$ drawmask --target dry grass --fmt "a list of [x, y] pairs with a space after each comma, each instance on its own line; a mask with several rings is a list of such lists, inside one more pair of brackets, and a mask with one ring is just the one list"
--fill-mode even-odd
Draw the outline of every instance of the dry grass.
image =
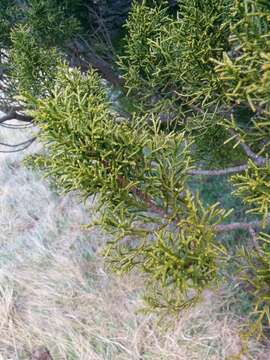
[[[1, 226], [0, 239], [0, 359], [30, 359], [32, 350], [38, 346], [46, 346], [51, 352], [53, 359], [105, 360], [166, 360], [225, 360], [238, 353], [241, 349], [239, 330], [242, 320], [228, 310], [230, 298], [220, 293], [207, 293], [203, 302], [190, 312], [179, 316], [166, 331], [161, 331], [152, 315], [142, 315], [137, 311], [141, 306], [140, 293], [142, 284], [134, 275], [120, 279], [109, 274], [104, 269], [102, 259], [97, 253], [106, 239], [104, 235], [95, 230], [85, 231], [78, 224], [87, 224], [94, 212], [89, 203], [88, 209], [77, 203], [75, 196], [58, 197], [38, 175], [25, 169], [20, 163], [21, 159], [25, 154], [19, 154], [0, 155], [0, 222]], [[240, 359], [269, 359], [266, 347], [254, 341], [249, 341], [250, 354]], [[7, 139], [12, 137], [12, 141], [21, 140], [25, 135], [19, 131], [15, 134], [6, 129], [1, 132], [1, 137]]]

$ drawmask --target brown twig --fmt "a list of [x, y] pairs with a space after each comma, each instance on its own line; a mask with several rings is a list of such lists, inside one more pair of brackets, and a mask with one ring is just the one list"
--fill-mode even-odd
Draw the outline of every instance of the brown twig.
[[[256, 221], [246, 222], [237, 222], [228, 224], [224, 224], [216, 225], [215, 227], [215, 231], [218, 233], [233, 231], [238, 230], [243, 230], [250, 231], [250, 229], [258, 229], [262, 227], [262, 222], [258, 220], [254, 220]], [[270, 215], [266, 220], [266, 224], [269, 225], [270, 223]]]
[[[258, 229], [262, 227], [262, 222], [258, 220], [248, 222], [236, 222], [228, 224], [221, 224], [213, 226], [216, 233], [220, 233], [233, 231], [240, 230], [244, 230], [249, 232], [252, 238], [254, 245], [258, 247], [256, 238], [256, 234], [255, 229]], [[131, 186], [129, 189], [130, 192], [136, 196], [145, 203], [149, 210], [164, 218], [169, 218], [169, 213], [164, 210], [156, 205], [154, 199], [153, 199], [135, 186]], [[124, 188], [128, 188], [128, 182], [120, 175], [117, 180], [120, 186]], [[265, 224], [270, 225], [270, 215], [266, 220]]]
[[237, 140], [244, 151], [249, 158], [253, 160], [256, 164], [260, 166], [264, 165], [267, 161], [267, 159], [263, 157], [258, 155], [252, 151], [252, 150], [248, 145], [244, 143], [240, 136], [232, 129], [228, 129], [229, 133], [233, 136], [233, 138], [237, 139]]
[[200, 169], [193, 169], [188, 171], [187, 174], [189, 175], [193, 175], [212, 176], [221, 176], [228, 175], [245, 171], [248, 167], [248, 165], [247, 164], [243, 164], [241, 165], [218, 170], [212, 170], [206, 169], [208, 170]]
[[[153, 199], [148, 195], [135, 186], [131, 186], [129, 189], [131, 193], [138, 197], [139, 199], [143, 201], [152, 212], [157, 214], [161, 216], [162, 217], [167, 218], [169, 215], [166, 211], [156, 205]], [[123, 188], [127, 188], [128, 187], [128, 183], [122, 176], [118, 176], [117, 181], [119, 185]]]
[[[257, 238], [257, 234], [256, 230], [259, 230], [262, 226], [262, 222], [258, 221], [253, 221], [248, 223], [247, 222], [226, 224], [216, 225], [215, 228], [216, 233], [228, 232], [238, 230], [243, 230], [247, 231], [250, 235], [250, 236], [253, 246], [259, 254], [262, 251], [258, 243]], [[266, 225], [270, 225], [270, 216], [269, 216], [266, 221]]]

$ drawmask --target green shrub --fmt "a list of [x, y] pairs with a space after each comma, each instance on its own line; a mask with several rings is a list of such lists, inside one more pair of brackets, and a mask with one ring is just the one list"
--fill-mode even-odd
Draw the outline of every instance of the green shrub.
[[[45, 149], [32, 160], [65, 192], [78, 191], [84, 199], [95, 194], [99, 205], [99, 224], [113, 236], [104, 253], [111, 267], [118, 272], [139, 270], [145, 279], [146, 289], [145, 297], [151, 309], [179, 311], [196, 301], [204, 289], [217, 281], [227, 260], [233, 262], [237, 248], [227, 249], [221, 245], [222, 234], [240, 230], [248, 235], [242, 259], [246, 276], [252, 275], [256, 298], [255, 317], [263, 331], [269, 328], [268, 316], [270, 304], [268, 295], [269, 247], [261, 243], [260, 239], [268, 236], [256, 234], [263, 228], [265, 234], [269, 223], [269, 82], [270, 8], [268, 2], [257, 0], [181, 0], [177, 14], [171, 14], [163, 3], [134, 2], [126, 27], [125, 50], [118, 63], [124, 82], [123, 92], [131, 96], [131, 114], [117, 113], [108, 99], [108, 90], [102, 84], [102, 79], [92, 70], [85, 72], [62, 65], [65, 52], [58, 42], [67, 40], [63, 32], [68, 23], [61, 22], [59, 35], [54, 33], [58, 15], [63, 19], [62, 7], [50, 20], [41, 21], [38, 10], [29, 17], [31, 23], [12, 30], [12, 59], [14, 75], [26, 109], [40, 129], [39, 137]], [[208, 200], [214, 198], [214, 194], [198, 193], [194, 177], [224, 175], [234, 187], [234, 195], [239, 197], [235, 218], [221, 206]], [[232, 187], [228, 185], [217, 195], [219, 199], [232, 196]], [[40, 42], [43, 32], [53, 39], [41, 46]], [[38, 9], [46, 3], [33, 2]], [[249, 213], [255, 214], [254, 218], [248, 218]], [[247, 215], [239, 219], [245, 210]]]

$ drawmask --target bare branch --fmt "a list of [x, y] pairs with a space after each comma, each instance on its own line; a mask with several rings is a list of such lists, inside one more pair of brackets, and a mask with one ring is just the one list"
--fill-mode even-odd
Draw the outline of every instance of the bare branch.
[[0, 126], [5, 128], [12, 129], [27, 129], [34, 126], [32, 123], [29, 123], [25, 125], [23, 124], [13, 124], [7, 123], [9, 124], [4, 123], [0, 123]]
[[[261, 253], [262, 251], [258, 242], [256, 229], [257, 230], [258, 230], [263, 227], [261, 226], [263, 225], [261, 221], [257, 220], [258, 221], [247, 222], [239, 223], [241, 222], [236, 223], [226, 224], [216, 225], [215, 228], [216, 233], [228, 232], [238, 230], [243, 230], [247, 231], [250, 235], [251, 240], [254, 248], [255, 248], [258, 253]], [[266, 220], [266, 225], [270, 225], [270, 215]]]
[[[237, 222], [228, 224], [224, 224], [216, 225], [215, 227], [215, 231], [218, 233], [233, 231], [238, 230], [245, 230], [250, 232], [250, 229], [260, 229], [262, 226], [262, 222], [258, 220], [254, 220], [256, 221], [248, 222]], [[268, 216], [268, 218], [266, 220], [266, 224], [269, 225], [270, 223], [270, 216]]]
[[228, 175], [245, 171], [248, 167], [248, 165], [247, 164], [243, 164], [241, 165], [218, 170], [210, 170], [196, 169], [190, 170], [188, 171], [188, 175], [193, 175], [212, 176], [221, 176]]
[[[214, 230], [217, 234], [227, 232], [239, 230], [243, 230], [248, 231], [251, 236], [251, 239], [255, 248], [260, 252], [260, 248], [257, 242], [257, 235], [255, 229], [260, 229], [263, 225], [262, 221], [257, 220], [249, 222], [237, 222], [226, 224], [220, 224], [214, 226]], [[169, 213], [156, 205], [153, 199], [135, 186], [130, 188], [130, 192], [132, 193], [145, 203], [149, 210], [165, 219], [170, 217]], [[118, 182], [121, 187], [127, 187], [128, 183], [123, 177], [119, 177]], [[270, 216], [268, 216], [265, 223], [270, 226]], [[177, 227], [177, 222], [179, 221], [179, 217], [173, 222]], [[181, 193], [180, 196], [184, 196]]]
[[[191, 170], [187, 173], [190, 175], [196, 175], [217, 176], [228, 175], [230, 174], [237, 173], [245, 171], [248, 167], [247, 163], [241, 165], [227, 168], [219, 170], [207, 170], [199, 169]], [[243, 149], [247, 156], [254, 161], [256, 165], [261, 166], [267, 163], [268, 159], [258, 155], [252, 151], [252, 150], [248, 145], [244, 143], [240, 137], [233, 129], [229, 129], [230, 134], [238, 141], [240, 145]]]
[[24, 114], [21, 114], [15, 111], [13, 111], [1, 117], [0, 118], [0, 124], [10, 120], [18, 120], [23, 122], [27, 122], [29, 123], [33, 121], [33, 118]]
[[[34, 138], [29, 139], [24, 142], [18, 144], [14, 144], [14, 145], [4, 143], [0, 143], [0, 145], [1, 145], [8, 147], [15, 148], [17, 149], [9, 150], [0, 150], [0, 153], [13, 153], [22, 151], [28, 148], [36, 139], [36, 137], [32, 137]], [[17, 147], [21, 146], [24, 145], [24, 146], [19, 148]]]
[[0, 145], [13, 148], [16, 147], [24, 145], [30, 142], [32, 143], [32, 142], [36, 140], [36, 137], [34, 137], [32, 138], [27, 140], [23, 142], [16, 144], [12, 144], [4, 143], [0, 142]]
[[267, 161], [267, 159], [254, 153], [250, 147], [246, 144], [245, 144], [241, 138], [233, 129], [228, 129], [229, 133], [237, 140], [244, 151], [248, 157], [254, 161], [257, 165], [264, 165]]
[[[188, 174], [191, 175], [217, 176], [221, 176], [228, 175], [235, 173], [239, 173], [244, 171], [248, 168], [248, 164], [243, 164], [241, 165], [218, 170], [211, 170], [205, 169], [207, 170], [199, 169], [189, 170]], [[251, 148], [246, 144], [243, 142], [239, 135], [238, 135], [231, 129], [229, 129], [230, 134], [239, 141], [240, 146], [242, 147], [248, 157], [254, 161], [256, 165], [261, 166], [267, 163], [268, 159], [260, 156], [253, 152]]]

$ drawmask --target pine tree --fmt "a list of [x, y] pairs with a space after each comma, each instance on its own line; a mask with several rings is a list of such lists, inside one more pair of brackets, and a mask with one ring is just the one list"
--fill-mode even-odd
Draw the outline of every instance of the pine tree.
[[[236, 264], [242, 281], [248, 283], [254, 300], [253, 330], [265, 334], [270, 325], [270, 253], [269, 242], [270, 166], [269, 162], [270, 70], [270, 6], [268, 0], [181, 0], [170, 9], [166, 1], [135, 1], [125, 24], [123, 46], [115, 63], [109, 67], [97, 65], [85, 47], [78, 56], [78, 39], [85, 41], [87, 32], [80, 17], [67, 1], [64, 6], [53, 0], [38, 2], [31, 0], [14, 15], [15, 2], [5, 2], [0, 25], [5, 31], [0, 40], [3, 71], [2, 80], [6, 100], [2, 107], [11, 111], [2, 121], [15, 117], [20, 120], [33, 122], [39, 129], [38, 139], [44, 144], [43, 151], [29, 160], [44, 171], [63, 192], [78, 191], [84, 200], [95, 194], [100, 215], [98, 224], [113, 236], [103, 251], [110, 268], [119, 273], [139, 270], [145, 280], [145, 299], [150, 309], [161, 313], [170, 311], [177, 312], [195, 303], [206, 288], [217, 285], [228, 259]], [[233, 209], [224, 209], [220, 203], [207, 204], [202, 195], [193, 184], [195, 178], [202, 178], [223, 177], [231, 184], [229, 192], [242, 200], [242, 209], [248, 214], [242, 220], [234, 221]], [[222, 241], [223, 234], [240, 230], [246, 234], [244, 247], [239, 252], [237, 244], [232, 248]], [[116, 110], [108, 95], [110, 85], [105, 86], [102, 77], [119, 86], [125, 99]], [[19, 110], [12, 109], [15, 98], [20, 104]], [[38, 11], [42, 6], [48, 16], [43, 18]]]

